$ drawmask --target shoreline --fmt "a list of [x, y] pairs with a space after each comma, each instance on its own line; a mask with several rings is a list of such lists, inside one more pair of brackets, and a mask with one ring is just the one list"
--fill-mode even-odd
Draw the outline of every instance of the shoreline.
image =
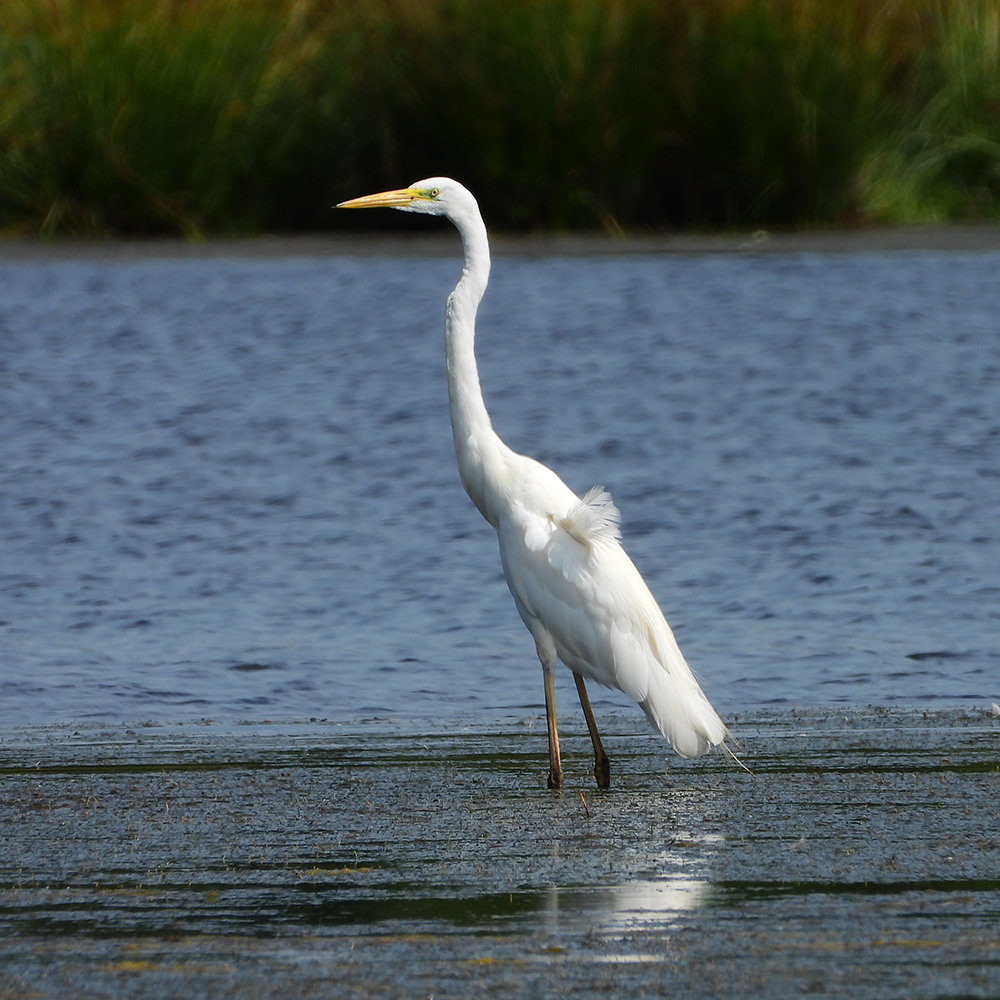
[[[494, 257], [586, 257], [595, 256], [809, 254], [924, 252], [953, 253], [1000, 253], [1000, 224], [977, 223], [859, 230], [831, 230], [798, 232], [688, 233], [642, 234], [617, 238], [598, 232], [555, 234], [491, 234], [491, 249]], [[210, 238], [197, 243], [175, 237], [127, 238], [0, 239], [0, 264], [70, 261], [126, 262], [135, 260], [231, 259], [244, 260], [355, 257], [459, 257], [461, 252], [458, 236], [447, 230], [440, 235], [433, 233], [380, 232]]]

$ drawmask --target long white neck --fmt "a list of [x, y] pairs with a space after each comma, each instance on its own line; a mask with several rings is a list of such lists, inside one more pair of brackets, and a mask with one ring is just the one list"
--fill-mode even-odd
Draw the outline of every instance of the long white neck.
[[490, 269], [490, 256], [486, 228], [474, 200], [469, 196], [470, 205], [462, 205], [460, 212], [449, 213], [462, 238], [465, 258], [462, 276], [449, 297], [446, 310], [446, 359], [451, 419], [460, 474], [466, 491], [486, 519], [495, 524], [495, 516], [490, 500], [504, 454], [509, 451], [494, 431], [482, 396], [474, 350], [476, 313], [487, 285]]

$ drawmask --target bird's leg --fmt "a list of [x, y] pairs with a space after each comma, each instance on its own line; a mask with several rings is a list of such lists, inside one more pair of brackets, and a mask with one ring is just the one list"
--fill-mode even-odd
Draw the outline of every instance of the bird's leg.
[[593, 745], [595, 757], [594, 775], [599, 789], [605, 790], [610, 787], [610, 763], [602, 744], [583, 678], [580, 674], [574, 673], [574, 678]]
[[561, 789], [563, 782], [563, 773], [561, 763], [555, 708], [554, 673], [548, 670], [543, 670], [546, 711], [546, 716], [550, 764], [550, 768], [547, 785], [551, 789]]

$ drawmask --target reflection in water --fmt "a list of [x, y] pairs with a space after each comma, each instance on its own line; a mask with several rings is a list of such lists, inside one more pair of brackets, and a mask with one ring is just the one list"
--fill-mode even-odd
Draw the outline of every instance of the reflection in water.
[[665, 930], [675, 923], [681, 913], [699, 908], [708, 894], [709, 884], [706, 879], [695, 879], [685, 876], [654, 880], [642, 880], [618, 886], [590, 890], [551, 888], [546, 893], [545, 929], [552, 934], [567, 929], [567, 925], [575, 929], [588, 918], [594, 927], [612, 934], [638, 930]]
[[663, 874], [651, 879], [641, 879], [613, 886], [560, 888], [552, 887], [547, 890], [545, 908], [543, 912], [544, 928], [548, 933], [578, 932], [584, 924], [606, 936], [616, 937], [635, 932], [663, 932], [676, 925], [681, 916], [704, 905], [710, 892], [710, 883], [700, 854], [692, 856], [691, 846], [722, 841], [718, 834], [707, 834], [678, 841], [659, 856], [656, 866]]

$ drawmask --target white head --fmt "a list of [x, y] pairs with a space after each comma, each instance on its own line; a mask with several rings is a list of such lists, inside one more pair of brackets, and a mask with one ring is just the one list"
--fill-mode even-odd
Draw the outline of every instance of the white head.
[[387, 191], [351, 200], [338, 204], [339, 208], [358, 208], [391, 207], [404, 211], [445, 216], [455, 221], [471, 214], [479, 216], [478, 205], [473, 195], [460, 183], [450, 178], [442, 177], [433, 177], [418, 181], [407, 188]]

